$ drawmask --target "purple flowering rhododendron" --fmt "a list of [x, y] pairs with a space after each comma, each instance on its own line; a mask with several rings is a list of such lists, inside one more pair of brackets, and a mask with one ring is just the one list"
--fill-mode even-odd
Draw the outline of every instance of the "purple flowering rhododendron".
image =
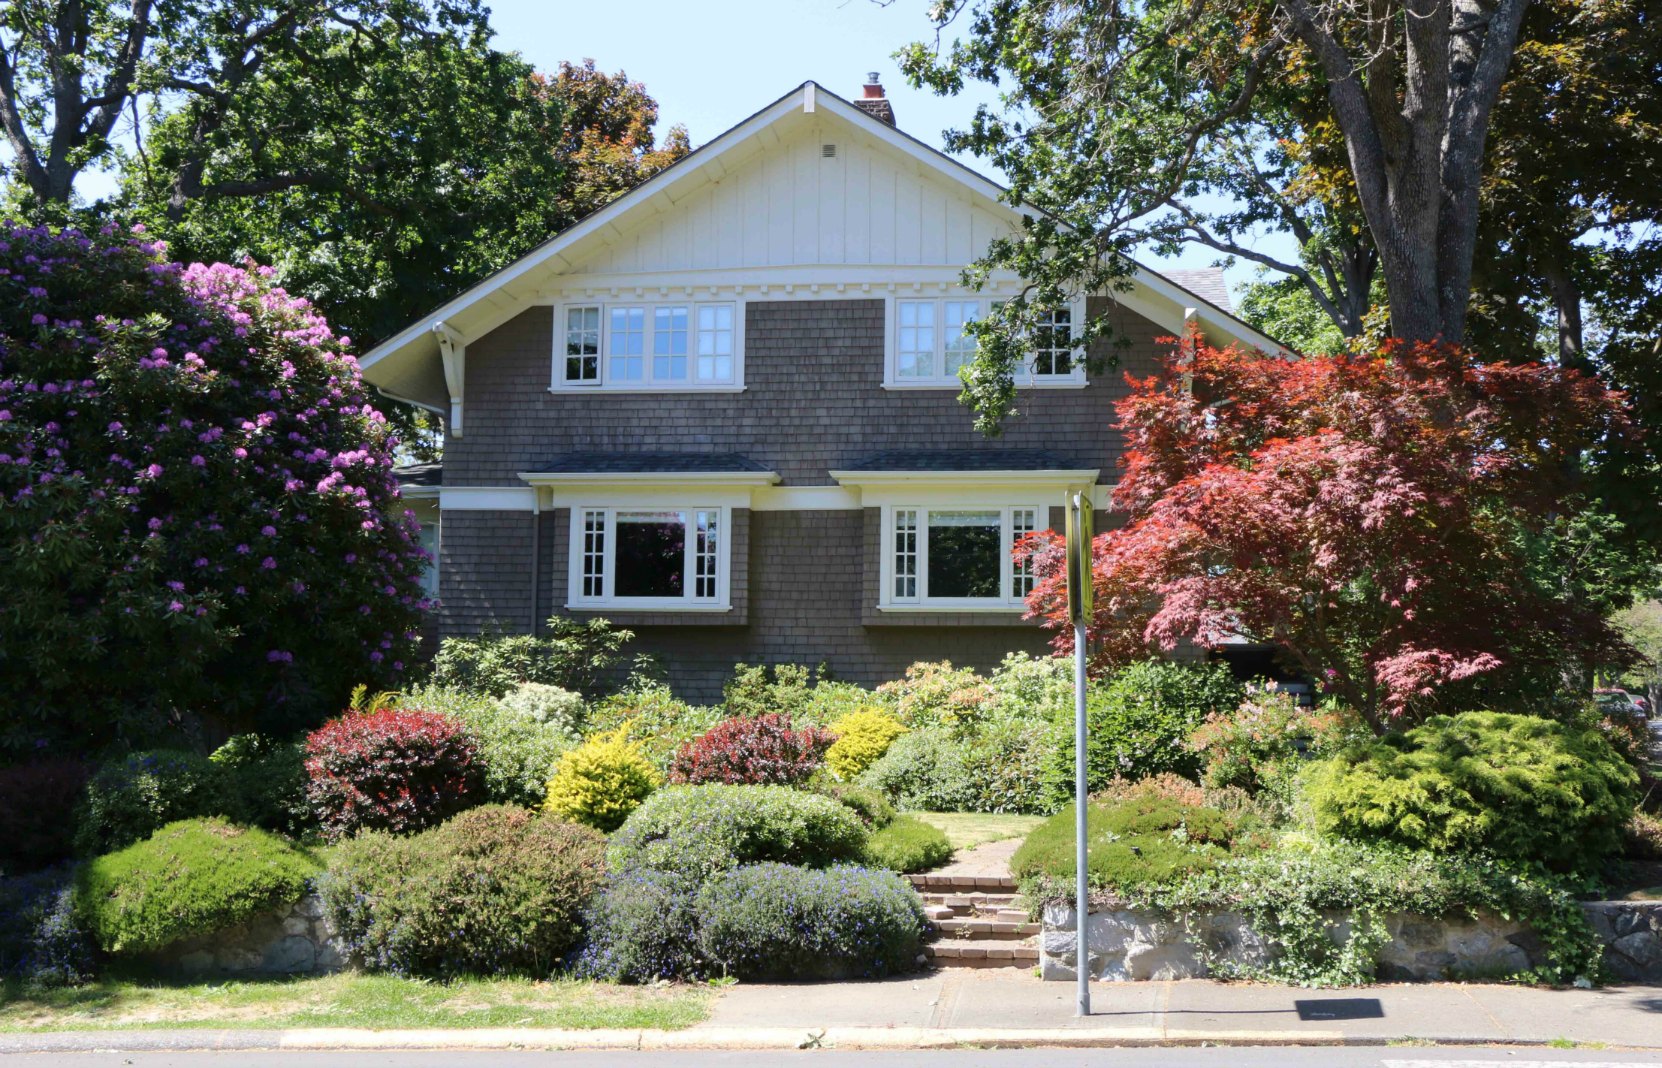
[[424, 604], [419, 580], [427, 559], [392, 476], [394, 438], [363, 384], [348, 346], [308, 304], [271, 285], [265, 269], [176, 264], [141, 233], [26, 228], [0, 223], [0, 620], [0, 760], [47, 741], [55, 748], [92, 750], [114, 743], [141, 745], [206, 720], [234, 729], [283, 730], [315, 724], [338, 711], [353, 684], [388, 687], [410, 661]]

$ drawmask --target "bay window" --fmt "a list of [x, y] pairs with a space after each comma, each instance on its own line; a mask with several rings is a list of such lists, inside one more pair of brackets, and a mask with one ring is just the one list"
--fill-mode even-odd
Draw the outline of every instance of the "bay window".
[[728, 513], [723, 507], [596, 507], [573, 508], [572, 515], [569, 596], [571, 607], [605, 607], [672, 610], [727, 607], [730, 549], [727, 543]]
[[1013, 560], [1012, 549], [1023, 537], [1039, 529], [1040, 506], [927, 506], [891, 505], [882, 509], [885, 531], [884, 592], [880, 607], [1019, 608], [1033, 586], [1031, 562]]
[[557, 316], [557, 345], [563, 346], [563, 358], [556, 361], [555, 389], [583, 388], [665, 390], [733, 387], [739, 384], [738, 317], [732, 302], [623, 302], [564, 305]]

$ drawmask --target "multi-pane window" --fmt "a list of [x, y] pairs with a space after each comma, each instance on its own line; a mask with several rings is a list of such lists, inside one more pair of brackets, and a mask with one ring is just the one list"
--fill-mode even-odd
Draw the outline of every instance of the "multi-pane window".
[[1030, 566], [1012, 560], [1012, 546], [1037, 528], [1039, 508], [1035, 506], [995, 507], [918, 507], [888, 508], [890, 597], [884, 602], [893, 606], [984, 607], [1017, 607], [1033, 586]]
[[573, 528], [574, 544], [580, 555], [571, 573], [573, 603], [661, 608], [718, 604], [723, 594], [725, 560], [721, 538], [724, 521], [721, 508], [606, 508], [581, 508]]
[[1034, 589], [1035, 577], [1032, 557], [1024, 555], [1016, 555], [1014, 551], [1023, 538], [1038, 531], [1038, 510], [1034, 508], [1012, 508], [1011, 513], [1011, 527], [1012, 549], [1011, 593], [1013, 597], [1024, 598]]
[[733, 303], [624, 303], [565, 306], [565, 357], [556, 374], [556, 387], [578, 385], [637, 389], [710, 387], [737, 384], [739, 368], [737, 313]]
[[897, 374], [902, 379], [929, 379], [935, 377], [937, 335], [935, 325], [936, 301], [900, 301], [898, 311], [899, 322], [897, 342]]
[[574, 306], [566, 308], [564, 380], [573, 384], [598, 384], [600, 379], [600, 308], [596, 306]]
[[1051, 311], [1043, 319], [1035, 334], [1032, 362], [1032, 372], [1036, 377], [1070, 375], [1074, 368], [1074, 350], [1072, 342], [1072, 310], [1063, 308]]
[[423, 569], [422, 578], [422, 587], [427, 598], [437, 600], [439, 589], [439, 577], [438, 564], [440, 528], [437, 523], [422, 522], [419, 526], [418, 545], [429, 557]]
[[701, 382], [730, 382], [733, 378], [734, 340], [733, 308], [730, 304], [702, 305], [698, 309], [698, 338], [696, 378]]
[[[960, 371], [974, 362], [978, 344], [969, 326], [1001, 302], [958, 299], [901, 299], [894, 301], [893, 360], [888, 382], [898, 386], [960, 387]], [[1045, 315], [1033, 334], [1025, 381], [1038, 384], [1083, 384], [1074, 343], [1074, 311], [1065, 307]]]

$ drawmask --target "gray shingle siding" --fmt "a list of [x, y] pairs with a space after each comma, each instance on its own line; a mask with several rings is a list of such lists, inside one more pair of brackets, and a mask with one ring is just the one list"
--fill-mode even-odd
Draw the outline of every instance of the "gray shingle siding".
[[[749, 302], [745, 320], [745, 391], [741, 393], [550, 394], [552, 311], [533, 308], [468, 347], [466, 436], [447, 443], [443, 481], [451, 486], [519, 486], [518, 475], [566, 453], [736, 453], [780, 474], [785, 485], [831, 485], [830, 470], [853, 466], [883, 452], [1047, 450], [1113, 480], [1121, 447], [1111, 403], [1126, 392], [1122, 374], [1148, 375], [1156, 365], [1160, 328], [1120, 308], [1113, 313], [1120, 328], [1138, 340], [1119, 352], [1120, 368], [1095, 376], [1086, 388], [1024, 391], [1002, 437], [990, 440], [974, 431], [973, 418], [950, 391], [883, 390], [884, 302], [879, 300]], [[1043, 652], [1049, 635], [1018, 614], [880, 613], [875, 610], [882, 544], [878, 510], [733, 512], [732, 612], [719, 614], [605, 613], [638, 633], [635, 649], [664, 657], [677, 690], [693, 700], [715, 700], [736, 662], [826, 664], [834, 677], [871, 685], [899, 676], [914, 660], [943, 658], [986, 670], [1011, 651]], [[565, 609], [570, 510], [561, 508], [535, 519], [528, 513], [447, 511], [443, 520], [440, 633], [447, 636], [496, 627], [521, 631]]]

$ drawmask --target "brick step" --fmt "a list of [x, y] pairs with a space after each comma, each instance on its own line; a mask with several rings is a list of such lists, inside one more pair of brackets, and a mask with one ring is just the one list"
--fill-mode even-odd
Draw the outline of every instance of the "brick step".
[[984, 919], [944, 919], [936, 921], [936, 925], [944, 936], [956, 939], [991, 941], [1003, 941], [1020, 940], [1041, 932], [1041, 925], [1025, 922], [1025, 915], [1022, 922], [1014, 922]]
[[1011, 876], [979, 876], [926, 873], [908, 877], [914, 888], [920, 891], [939, 892], [994, 892], [1013, 893], [1018, 886]]
[[1038, 946], [1006, 942], [1002, 943], [967, 940], [948, 939], [924, 945], [924, 954], [934, 964], [945, 967], [1003, 967], [1024, 968], [1036, 965], [1038, 958]]
[[960, 912], [972, 911], [982, 913], [1015, 910], [1019, 907], [1014, 894], [1006, 893], [989, 893], [927, 892], [922, 895], [926, 907], [936, 906], [950, 908]]

